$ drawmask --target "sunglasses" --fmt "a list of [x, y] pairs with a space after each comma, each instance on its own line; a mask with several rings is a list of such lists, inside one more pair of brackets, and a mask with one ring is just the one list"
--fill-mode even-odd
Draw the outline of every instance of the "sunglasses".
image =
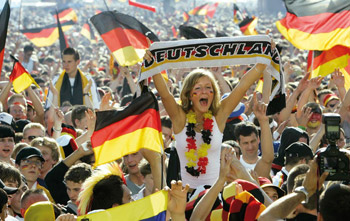
[[30, 141], [31, 141], [36, 138], [41, 136], [37, 136], [31, 135], [33, 136], [29, 136], [26, 138]]
[[34, 165], [38, 167], [39, 168], [43, 167], [42, 166], [42, 162], [38, 160], [33, 160], [25, 159], [27, 160], [22, 160], [21, 162], [21, 166], [25, 166]]
[[331, 108], [333, 108], [338, 104], [329, 104], [328, 106]]

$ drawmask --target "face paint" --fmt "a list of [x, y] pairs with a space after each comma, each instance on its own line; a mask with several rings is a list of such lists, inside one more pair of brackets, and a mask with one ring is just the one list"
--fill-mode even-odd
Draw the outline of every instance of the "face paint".
[[193, 92], [192, 96], [194, 97], [198, 95], [197, 92]]
[[315, 128], [319, 127], [321, 123], [322, 115], [318, 113], [313, 113], [308, 122], [307, 125], [310, 128]]
[[29, 165], [21, 165], [21, 169], [28, 169], [29, 167]]
[[209, 93], [213, 94], [213, 90], [210, 90]]

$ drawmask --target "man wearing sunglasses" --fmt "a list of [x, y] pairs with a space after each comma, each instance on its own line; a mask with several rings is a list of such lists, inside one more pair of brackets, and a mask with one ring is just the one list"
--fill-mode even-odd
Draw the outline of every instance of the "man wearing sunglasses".
[[26, 142], [24, 143], [30, 144], [32, 140], [36, 138], [37, 137], [44, 137], [45, 135], [45, 130], [44, 126], [39, 123], [28, 123], [23, 129], [23, 137], [22, 142]]
[[47, 196], [49, 197], [50, 201], [54, 202], [48, 190], [37, 182], [37, 180], [40, 174], [43, 164], [45, 161], [39, 149], [34, 147], [29, 147], [24, 148], [19, 151], [16, 157], [16, 166], [25, 177], [28, 185], [29, 190], [30, 189], [43, 189]]

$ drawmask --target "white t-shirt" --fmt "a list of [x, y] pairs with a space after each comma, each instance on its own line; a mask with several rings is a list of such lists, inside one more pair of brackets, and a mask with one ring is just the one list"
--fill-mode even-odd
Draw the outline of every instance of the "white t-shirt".
[[244, 160], [242, 155], [241, 154], [240, 161], [241, 163], [248, 171], [253, 170], [255, 169], [256, 163], [252, 164], [250, 164], [245, 161]]

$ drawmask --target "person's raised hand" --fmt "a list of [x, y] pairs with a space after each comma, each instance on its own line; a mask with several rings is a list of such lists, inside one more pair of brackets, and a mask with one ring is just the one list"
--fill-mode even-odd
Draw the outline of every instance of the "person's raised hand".
[[320, 76], [310, 79], [308, 86], [308, 88], [312, 89], [313, 90], [317, 89], [320, 85], [323, 79], [323, 77], [319, 77]]
[[268, 116], [266, 116], [266, 112], [267, 106], [266, 104], [262, 102], [257, 100], [257, 96], [256, 92], [254, 92], [253, 97], [253, 112], [255, 116], [258, 120], [259, 122], [269, 120]]
[[64, 120], [64, 115], [62, 111], [58, 108], [55, 108], [54, 113], [54, 120], [55, 124], [58, 123], [59, 123], [60, 126], [61, 124]]
[[91, 109], [87, 109], [89, 110], [85, 111], [85, 114], [87, 121], [88, 132], [89, 136], [93, 136], [92, 135], [95, 129], [96, 121], [96, 115]]
[[325, 172], [318, 178], [317, 170], [318, 172], [317, 156], [311, 161], [310, 166], [310, 167], [303, 182], [303, 185], [306, 189], [310, 197], [312, 195], [316, 192], [317, 186], [320, 190], [325, 180], [329, 173], [327, 172]]
[[149, 48], [151, 46], [151, 42], [149, 38], [145, 38], [147, 39], [148, 47], [148, 49], [147, 49], [145, 54], [143, 58], [143, 59], [149, 61], [147, 62], [151, 62], [154, 56], [153, 55], [150, 51]]
[[83, 92], [84, 93], [89, 93], [90, 90], [92, 85], [92, 80], [90, 79], [87, 85], [84, 87]]
[[304, 105], [304, 107], [302, 109], [301, 114], [300, 116], [296, 115], [296, 119], [298, 123], [298, 126], [301, 126], [306, 127], [309, 120], [312, 115], [312, 108], [310, 107], [308, 107]]
[[303, 92], [308, 86], [309, 80], [308, 80], [310, 76], [311, 73], [309, 72], [307, 72], [304, 77], [300, 80], [296, 90], [299, 92]]
[[99, 111], [104, 111], [114, 109], [113, 107], [115, 103], [114, 100], [112, 104], [110, 104], [111, 94], [109, 91], [108, 93], [107, 93], [102, 97], [100, 105]]
[[52, 81], [50, 79], [49, 84], [49, 88], [50, 90], [53, 94], [53, 96], [58, 96], [58, 92], [55, 86], [54, 86]]
[[235, 157], [235, 153], [233, 149], [234, 148], [223, 148], [221, 151], [220, 161], [220, 165], [219, 180], [223, 181], [223, 183], [224, 183], [229, 180], [230, 166], [231, 163], [233, 158]]
[[336, 68], [333, 74], [332, 73], [331, 81], [333, 81], [333, 82], [338, 88], [340, 87], [344, 87], [345, 81], [344, 75], [343, 74], [340, 70], [339, 68]]
[[168, 190], [168, 205], [167, 209], [171, 214], [172, 216], [177, 215], [184, 215], [186, 207], [187, 193], [190, 187], [187, 183], [185, 187], [182, 186], [182, 181], [177, 181], [173, 180], [171, 183], [171, 189]]

